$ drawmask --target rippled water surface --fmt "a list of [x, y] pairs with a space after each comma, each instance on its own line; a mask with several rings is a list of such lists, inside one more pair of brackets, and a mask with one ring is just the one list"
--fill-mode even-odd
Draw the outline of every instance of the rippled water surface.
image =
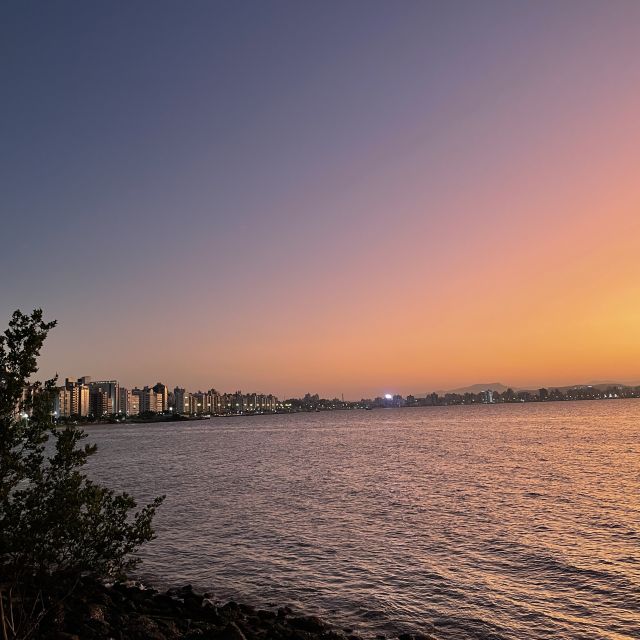
[[158, 538], [145, 549], [140, 574], [163, 586], [189, 583], [223, 597], [260, 605], [289, 605], [368, 635], [423, 631], [440, 638], [543, 639], [640, 639], [640, 400], [612, 401], [340, 412], [237, 418], [181, 423], [94, 427], [89, 430], [100, 451], [91, 464], [91, 474], [143, 499], [164, 492], [168, 497], [157, 518]]

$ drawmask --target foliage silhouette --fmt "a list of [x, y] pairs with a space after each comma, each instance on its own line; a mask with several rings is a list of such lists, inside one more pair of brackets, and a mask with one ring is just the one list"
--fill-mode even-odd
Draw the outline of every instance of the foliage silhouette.
[[165, 497], [159, 497], [135, 513], [136, 501], [126, 493], [119, 494], [89, 479], [82, 471], [89, 457], [96, 453], [96, 446], [83, 443], [87, 435], [80, 429], [70, 425], [59, 429], [53, 424], [52, 415], [56, 378], [43, 382], [29, 382], [37, 370], [37, 359], [47, 335], [56, 323], [43, 321], [42, 310], [37, 309], [28, 315], [16, 311], [0, 340], [0, 557], [2, 634], [8, 638], [26, 638], [33, 634], [38, 622], [48, 611], [47, 589], [52, 583], [73, 586], [81, 574], [88, 573], [101, 577], [121, 577], [139, 562], [134, 554], [140, 545], [154, 538], [152, 522], [156, 509]]

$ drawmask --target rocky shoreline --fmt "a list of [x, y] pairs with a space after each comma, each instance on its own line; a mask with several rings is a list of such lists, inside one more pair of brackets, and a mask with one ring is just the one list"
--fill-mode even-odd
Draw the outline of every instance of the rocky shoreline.
[[[51, 601], [50, 610], [41, 623], [36, 637], [42, 640], [291, 640], [362, 640], [362, 637], [349, 631], [337, 630], [315, 616], [298, 615], [286, 606], [274, 610], [259, 609], [231, 601], [223, 604], [216, 600], [209, 594], [196, 593], [190, 585], [162, 592], [134, 583], [118, 583], [106, 585], [92, 578], [82, 578], [71, 592]], [[432, 635], [400, 634], [397, 640], [434, 640]]]

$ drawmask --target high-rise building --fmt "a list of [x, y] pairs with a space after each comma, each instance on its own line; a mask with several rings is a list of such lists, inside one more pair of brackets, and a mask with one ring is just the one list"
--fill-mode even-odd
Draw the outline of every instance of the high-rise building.
[[265, 412], [275, 412], [277, 408], [277, 397], [271, 394], [266, 395], [262, 394], [258, 396], [258, 407], [260, 411]]
[[193, 399], [192, 406], [192, 413], [205, 415], [210, 414], [217, 414], [224, 413], [223, 407], [222, 396], [213, 388], [205, 392], [199, 391], [193, 394], [191, 394]]
[[139, 396], [131, 393], [129, 399], [130, 404], [129, 405], [129, 410], [127, 415], [138, 415], [140, 412]]
[[244, 402], [245, 410], [251, 413], [256, 412], [257, 408], [258, 401], [258, 397], [256, 393], [251, 393], [244, 396]]
[[168, 390], [167, 386], [162, 383], [158, 382], [152, 388], [153, 392], [160, 397], [161, 403], [161, 409], [158, 411], [164, 412], [168, 410]]
[[206, 394], [200, 391], [192, 394], [193, 402], [192, 401], [193, 411], [194, 414], [203, 415], [209, 412], [207, 410]]
[[72, 401], [71, 397], [73, 392], [65, 387], [60, 387], [57, 391], [54, 401], [54, 416], [67, 417], [72, 416]]
[[74, 380], [70, 378], [66, 378], [64, 387], [58, 389], [58, 397], [53, 410], [57, 411], [59, 416], [68, 417], [75, 415], [82, 417], [86, 417], [89, 413], [90, 409], [89, 388], [83, 383], [83, 379]]
[[95, 417], [101, 417], [109, 414], [114, 413], [112, 401], [111, 397], [106, 391], [102, 391], [96, 388], [95, 388], [90, 391], [90, 413]]
[[151, 412], [156, 413], [162, 412], [163, 400], [162, 395], [158, 394], [146, 385], [143, 389], [136, 388], [132, 390], [132, 395], [136, 395], [139, 400], [139, 413]]
[[120, 396], [119, 395], [119, 384], [116, 380], [94, 381], [90, 381], [89, 377], [88, 386], [91, 392], [98, 392], [108, 394], [110, 410], [108, 413], [117, 413], [121, 411], [119, 405]]
[[82, 417], [86, 417], [89, 413], [90, 407], [90, 388], [83, 384], [79, 384], [76, 388], [77, 388], [78, 399], [77, 410], [72, 413], [77, 414]]
[[174, 401], [174, 411], [179, 414], [184, 414], [188, 415], [191, 414], [191, 394], [187, 392], [184, 388], [175, 387], [173, 391]]
[[217, 390], [212, 388], [209, 392], [211, 396], [211, 413], [215, 415], [222, 413], [221, 406], [222, 402], [221, 401], [221, 395]]
[[244, 413], [245, 409], [245, 397], [239, 389], [233, 396], [234, 400], [233, 409], [234, 412], [239, 414]]
[[118, 396], [118, 413], [126, 415], [131, 415], [131, 392], [128, 388], [120, 387]]

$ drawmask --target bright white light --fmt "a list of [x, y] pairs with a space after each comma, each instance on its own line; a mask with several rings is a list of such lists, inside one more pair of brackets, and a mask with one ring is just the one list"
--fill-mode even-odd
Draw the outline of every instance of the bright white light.
[[393, 398], [392, 394], [387, 393], [386, 395], [385, 393], [385, 399], [390, 400], [394, 399]]

